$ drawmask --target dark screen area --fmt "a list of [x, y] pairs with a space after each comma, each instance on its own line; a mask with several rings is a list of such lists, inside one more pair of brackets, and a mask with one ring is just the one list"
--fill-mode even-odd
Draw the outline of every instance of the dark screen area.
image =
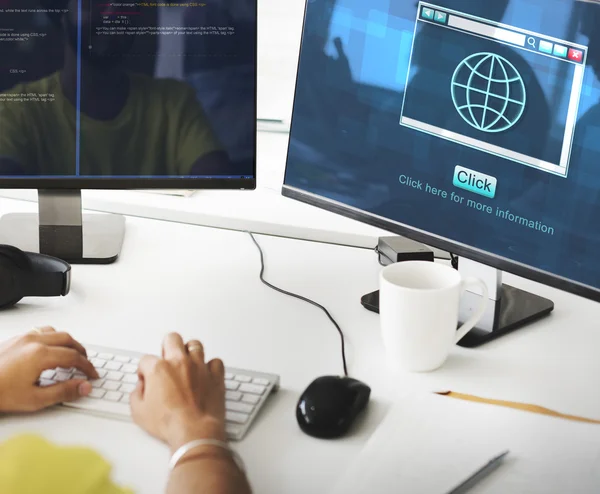
[[252, 178], [255, 170], [256, 96], [256, 0], [233, 0], [194, 2], [161, 1], [157, 2], [89, 0], [2, 0], [0, 7], [0, 178], [95, 178], [175, 178], [179, 177]]

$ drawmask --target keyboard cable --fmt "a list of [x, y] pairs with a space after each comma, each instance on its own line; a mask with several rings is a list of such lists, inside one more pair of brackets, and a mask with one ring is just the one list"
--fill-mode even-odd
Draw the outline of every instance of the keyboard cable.
[[287, 291], [276, 286], [265, 280], [264, 275], [265, 267], [264, 254], [262, 249], [252, 232], [247, 232], [258, 250], [260, 255], [261, 268], [259, 276], [261, 282], [273, 290], [308, 303], [322, 310], [333, 324], [339, 333], [341, 340], [341, 352], [344, 372], [344, 376], [348, 377], [345, 349], [345, 342], [344, 335], [339, 325], [326, 308], [322, 305], [312, 300], [297, 294]]

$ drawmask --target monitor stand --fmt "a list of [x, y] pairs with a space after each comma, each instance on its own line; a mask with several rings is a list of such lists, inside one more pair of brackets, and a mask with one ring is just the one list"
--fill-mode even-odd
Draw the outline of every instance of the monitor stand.
[[81, 190], [38, 190], [38, 204], [39, 214], [31, 213], [11, 213], [3, 215], [0, 219], [0, 243], [9, 244], [29, 252], [37, 252], [59, 258], [73, 264], [109, 264], [115, 261], [119, 255], [122, 247], [125, 230], [125, 218], [119, 215], [109, 214], [82, 214]]
[[[461, 257], [458, 264], [459, 271], [463, 277], [473, 276], [482, 280], [486, 283], [489, 293], [489, 298], [486, 310], [479, 324], [457, 343], [463, 347], [473, 348], [518, 329], [545, 316], [549, 315], [554, 308], [552, 301], [539, 296], [502, 283], [502, 272], [494, 268]], [[459, 313], [459, 321], [464, 321], [477, 309], [482, 294], [468, 291], [461, 298]], [[374, 312], [379, 312], [379, 292], [373, 292], [363, 297], [362, 302], [365, 307]]]
[[[463, 277], [475, 277], [484, 281], [488, 288], [489, 298], [486, 310], [479, 324], [457, 343], [461, 346], [470, 348], [479, 346], [526, 325], [550, 314], [554, 308], [554, 303], [550, 300], [534, 294], [502, 283], [502, 271], [464, 258], [459, 258], [458, 269]], [[459, 317], [460, 321], [466, 320], [478, 308], [481, 297], [480, 293], [468, 291], [461, 298]]]

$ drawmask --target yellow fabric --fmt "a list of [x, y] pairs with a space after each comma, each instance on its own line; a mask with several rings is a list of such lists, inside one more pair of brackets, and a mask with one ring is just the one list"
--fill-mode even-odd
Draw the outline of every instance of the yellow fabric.
[[32, 435], [22, 435], [11, 439], [0, 445], [0, 493], [5, 494], [133, 494], [133, 491], [117, 487], [110, 480], [110, 465], [95, 452], [86, 448], [76, 447], [61, 447], [53, 445], [40, 437]]
[[555, 417], [575, 421], [596, 424], [600, 424], [600, 420], [598, 420], [571, 415], [563, 414], [540, 406], [507, 401], [483, 398], [466, 394], [454, 392], [449, 392], [445, 393], [439, 393], [439, 394], [451, 397], [457, 399], [499, 406], [521, 410]]
[[[220, 148], [206, 116], [191, 87], [179, 81], [167, 79], [153, 79], [147, 76], [128, 73], [130, 84], [129, 97], [123, 109], [115, 119], [106, 121], [94, 120], [81, 112], [80, 175], [170, 176], [189, 175], [193, 164], [201, 157]], [[0, 95], [0, 157], [14, 161], [28, 173], [46, 175], [74, 175], [76, 171], [76, 110], [63, 94], [58, 72], [46, 78], [17, 86]], [[46, 98], [55, 97], [54, 101], [32, 101], [30, 96]]]

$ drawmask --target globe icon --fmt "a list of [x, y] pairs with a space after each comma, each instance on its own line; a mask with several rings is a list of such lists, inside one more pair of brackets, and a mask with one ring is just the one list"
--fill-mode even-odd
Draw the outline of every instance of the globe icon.
[[452, 77], [451, 90], [454, 105], [459, 114], [466, 123], [480, 131], [490, 133], [496, 133], [505, 131], [513, 127], [520, 119], [524, 113], [526, 102], [526, 89], [522, 76], [511, 62], [497, 54], [483, 52], [474, 54], [464, 59], [457, 67]]

